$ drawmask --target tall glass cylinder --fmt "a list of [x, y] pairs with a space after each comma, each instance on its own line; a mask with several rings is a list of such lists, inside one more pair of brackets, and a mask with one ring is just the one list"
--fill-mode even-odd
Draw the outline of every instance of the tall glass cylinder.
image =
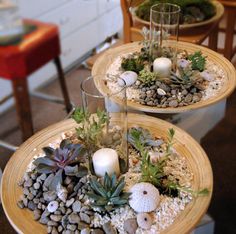
[[[107, 122], [103, 128], [102, 133], [99, 137], [96, 147], [90, 145], [90, 154], [92, 154], [97, 150], [103, 148], [109, 148], [114, 149], [117, 153], [119, 157], [120, 171], [124, 173], [128, 168], [128, 158], [127, 135], [127, 109], [126, 88], [124, 80], [120, 78], [104, 75], [90, 76], [81, 83], [83, 109], [97, 117], [97, 113], [101, 113], [105, 114], [108, 118]], [[119, 84], [115, 89], [108, 88], [107, 83], [107, 79], [115, 79]], [[99, 89], [97, 88], [99, 85]]]
[[179, 26], [179, 21], [180, 7], [176, 5], [167, 3], [161, 3], [152, 6], [150, 14], [150, 55], [153, 60], [158, 57], [167, 57], [171, 59], [174, 65], [176, 61], [177, 46]]

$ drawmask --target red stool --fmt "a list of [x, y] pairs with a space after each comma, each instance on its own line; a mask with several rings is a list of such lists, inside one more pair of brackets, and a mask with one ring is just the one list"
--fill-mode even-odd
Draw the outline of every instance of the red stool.
[[27, 76], [41, 67], [53, 59], [56, 66], [59, 78], [60, 84], [64, 99], [64, 101], [67, 112], [71, 110], [72, 106], [69, 97], [61, 64], [59, 56], [60, 54], [60, 46], [58, 29], [56, 25], [29, 20], [25, 20], [24, 23], [28, 24], [32, 24], [36, 26], [36, 30], [24, 36], [22, 42], [16, 45], [6, 46], [0, 46], [0, 77], [6, 79], [11, 80], [16, 106], [19, 123], [22, 133], [23, 140], [25, 140], [33, 134], [33, 127], [27, 81]]

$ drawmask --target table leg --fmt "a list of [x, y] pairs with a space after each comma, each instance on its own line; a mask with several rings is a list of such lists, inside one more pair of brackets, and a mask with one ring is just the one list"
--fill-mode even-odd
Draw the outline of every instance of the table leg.
[[72, 106], [70, 102], [68, 91], [66, 85], [64, 74], [61, 64], [60, 58], [58, 57], [54, 59], [54, 62], [56, 66], [58, 73], [58, 74], [60, 85], [64, 99], [65, 104], [67, 112], [69, 113], [73, 107]]
[[31, 113], [30, 102], [29, 96], [28, 89], [27, 79], [23, 78], [21, 79], [14, 79], [12, 80], [12, 84], [14, 95], [17, 112], [19, 124], [22, 132], [22, 137], [23, 141], [24, 141], [33, 135], [33, 125]]

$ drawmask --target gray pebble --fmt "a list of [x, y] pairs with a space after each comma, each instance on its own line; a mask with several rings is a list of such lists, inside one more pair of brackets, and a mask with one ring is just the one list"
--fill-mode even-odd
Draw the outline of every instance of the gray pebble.
[[188, 92], [185, 88], [181, 93], [183, 94], [181, 95], [185, 95], [184, 96], [188, 94]]
[[80, 181], [81, 183], [86, 184], [88, 180], [87, 177], [88, 176], [85, 176], [81, 178]]
[[77, 228], [80, 230], [87, 228], [88, 228], [88, 224], [85, 223], [80, 221], [78, 224]]
[[66, 201], [66, 207], [70, 207], [74, 202], [74, 200], [76, 199], [72, 198], [71, 199]]
[[80, 219], [86, 223], [90, 224], [91, 221], [89, 216], [87, 214], [83, 213], [79, 213]]
[[52, 215], [54, 214], [50, 215], [50, 219], [53, 221], [57, 222], [61, 221], [62, 217], [62, 215]]
[[57, 197], [57, 195], [55, 191], [47, 191], [49, 192], [44, 192], [43, 195], [44, 200], [48, 202], [55, 200]]
[[78, 223], [77, 224], [80, 222], [80, 217], [75, 213], [71, 213], [68, 217], [69, 222], [72, 224]]
[[36, 180], [37, 176], [34, 172], [33, 174], [32, 172], [31, 177], [33, 180]]
[[37, 179], [37, 181], [45, 181], [47, 177], [47, 175], [43, 173], [43, 174], [40, 175]]
[[193, 95], [189, 93], [184, 99], [184, 100], [186, 103], [190, 103], [192, 101]]
[[34, 220], [39, 220], [41, 216], [41, 211], [39, 209], [35, 209], [33, 212], [34, 216]]
[[59, 209], [63, 215], [64, 213], [65, 215], [66, 211], [65, 207], [60, 207]]
[[23, 188], [23, 194], [27, 196], [29, 193], [29, 192], [28, 188]]
[[80, 233], [81, 234], [90, 234], [90, 229], [86, 228], [84, 229], [82, 229]]
[[58, 234], [58, 232], [56, 228], [57, 227], [53, 227], [51, 234]]
[[65, 186], [66, 185], [69, 185], [72, 181], [72, 179], [68, 176], [67, 176], [64, 181]]
[[50, 213], [47, 209], [45, 210], [44, 211], [41, 216], [42, 217], [47, 217], [51, 214]]
[[39, 220], [40, 223], [45, 224], [46, 224], [50, 221], [48, 217], [45, 217], [41, 216], [41, 218]]
[[177, 100], [173, 100], [169, 102], [169, 106], [172, 107], [177, 107], [178, 105], [178, 101]]
[[108, 222], [103, 225], [102, 226], [103, 229], [106, 234], [117, 234], [117, 232], [115, 228], [113, 226], [112, 228], [111, 222]]
[[50, 226], [52, 226], [57, 227], [58, 225], [59, 224], [55, 221], [51, 220], [49, 221], [48, 221], [47, 225]]
[[33, 211], [36, 209], [36, 205], [33, 201], [29, 201], [28, 204], [28, 208]]
[[17, 206], [22, 209], [25, 207], [23, 201], [22, 200], [17, 202]]
[[34, 195], [31, 193], [30, 192], [27, 196], [28, 201], [29, 200], [33, 200], [34, 199]]
[[71, 212], [72, 214], [72, 209], [68, 208], [66, 211], [66, 213], [68, 216]]
[[52, 226], [48, 226], [47, 229], [47, 233], [51, 233], [52, 231]]
[[62, 232], [63, 228], [61, 225], [59, 225], [57, 230], [59, 231], [57, 232]]
[[25, 187], [31, 187], [33, 184], [33, 180], [31, 179], [29, 179], [25, 181], [24, 186]]
[[53, 213], [56, 215], [61, 215], [62, 212], [59, 210], [57, 210]]
[[64, 215], [62, 218], [61, 223], [64, 228], [66, 228], [67, 225], [69, 221], [68, 220], [68, 215]]
[[76, 229], [76, 225], [70, 224], [68, 224], [67, 227], [68, 230], [75, 231]]
[[28, 205], [28, 200], [25, 196], [22, 200], [25, 207], [29, 206]]
[[137, 222], [135, 218], [132, 218], [125, 220], [124, 225], [124, 231], [125, 231], [129, 234], [135, 234], [136, 230], [137, 230], [138, 226]]
[[74, 202], [72, 206], [73, 213], [74, 212], [80, 212], [81, 206], [81, 202], [77, 200], [77, 201]]
[[104, 232], [100, 229], [96, 229], [92, 230], [91, 234], [104, 234]]
[[40, 200], [38, 198], [34, 198], [33, 201], [35, 204], [38, 204]]
[[35, 184], [34, 182], [34, 186], [33, 184], [34, 189], [38, 190], [40, 187], [40, 183], [36, 182]]
[[83, 183], [79, 182], [75, 185], [74, 190], [76, 193], [83, 185]]

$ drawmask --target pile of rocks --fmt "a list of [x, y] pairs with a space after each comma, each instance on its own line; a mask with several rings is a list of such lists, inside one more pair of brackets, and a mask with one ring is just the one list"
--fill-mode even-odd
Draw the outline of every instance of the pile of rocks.
[[90, 189], [88, 182], [88, 175], [80, 178], [73, 176], [66, 176], [62, 184], [67, 191], [67, 195], [64, 199], [59, 197], [56, 191], [50, 191], [49, 186], [55, 175], [52, 173], [48, 175], [38, 173], [33, 171], [25, 173], [24, 178], [18, 183], [23, 189], [23, 194], [20, 201], [16, 204], [21, 208], [27, 208], [32, 211], [34, 215], [34, 219], [47, 226], [47, 233], [51, 233], [55, 234], [60, 233], [67, 234], [80, 233], [87, 234], [91, 233], [96, 234], [107, 233], [111, 234], [116, 233], [116, 231], [109, 222], [103, 225], [103, 229], [92, 229], [91, 224], [94, 214], [94, 212], [89, 205], [88, 198], [86, 194]]
[[154, 82], [150, 85], [148, 86], [137, 80], [133, 87], [137, 89], [141, 90], [139, 97], [139, 103], [143, 105], [154, 106], [159, 108], [176, 107], [180, 107], [189, 105], [200, 101], [202, 97], [202, 94], [200, 90], [201, 89], [193, 88], [188, 89], [182, 85], [177, 87], [172, 85], [168, 85], [163, 83], [159, 81]]

